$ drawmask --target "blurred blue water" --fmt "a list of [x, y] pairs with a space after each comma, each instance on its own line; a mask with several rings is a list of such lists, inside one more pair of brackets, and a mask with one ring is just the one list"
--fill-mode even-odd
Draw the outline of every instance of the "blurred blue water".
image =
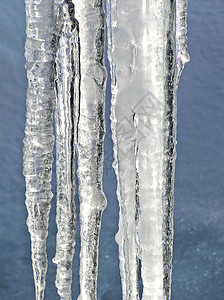
[[[223, 299], [224, 289], [224, 273], [223, 269], [224, 257], [224, 191], [223, 187], [224, 177], [224, 117], [224, 72], [223, 54], [224, 50], [223, 29], [224, 23], [224, 5], [222, 0], [211, 1], [207, 0], [189, 0], [189, 49], [191, 61], [183, 72], [178, 93], [178, 154], [176, 170], [175, 209], [175, 229], [172, 300]], [[27, 215], [24, 203], [24, 179], [22, 175], [22, 139], [24, 135], [25, 109], [26, 77], [24, 66], [25, 17], [23, 0], [1, 0], [0, 7], [0, 170], [0, 300], [25, 300], [34, 299], [34, 289], [30, 257], [30, 241], [25, 222]], [[103, 217], [100, 246], [99, 273], [99, 300], [120, 300], [121, 296], [117, 247], [113, 237], [117, 231], [118, 215], [118, 207], [116, 197], [116, 181], [111, 165], [112, 159], [111, 138], [109, 132], [106, 137], [105, 148], [104, 185], [108, 200], [108, 205]], [[59, 299], [54, 286], [55, 274], [55, 267], [51, 261], [55, 250], [55, 206], [53, 198], [48, 241], [49, 265], [46, 292], [46, 300]], [[76, 253], [74, 271], [73, 298], [78, 296], [78, 253]], [[106, 115], [108, 120], [110, 102], [106, 102]], [[55, 191], [55, 179], [51, 188]]]

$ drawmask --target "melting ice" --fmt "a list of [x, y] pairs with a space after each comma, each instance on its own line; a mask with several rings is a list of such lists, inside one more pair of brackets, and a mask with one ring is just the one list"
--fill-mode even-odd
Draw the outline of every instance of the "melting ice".
[[[71, 300], [72, 267], [75, 245], [76, 222], [75, 205], [75, 157], [77, 152], [80, 211], [81, 237], [80, 268], [80, 300], [97, 299], [98, 257], [98, 247], [102, 213], [106, 206], [106, 199], [102, 189], [103, 143], [105, 127], [104, 114], [106, 72], [104, 65], [105, 22], [104, 3], [99, 0], [26, 0], [27, 37], [25, 51], [28, 82], [26, 123], [24, 143], [24, 173], [26, 181], [26, 204], [28, 212], [27, 223], [31, 238], [32, 261], [36, 293], [36, 299], [43, 299], [44, 295], [47, 266], [46, 243], [51, 197], [52, 152], [54, 143], [53, 126], [53, 110], [55, 106], [57, 197], [57, 231], [56, 253], [54, 261], [57, 265], [56, 286], [61, 299]], [[116, 237], [119, 248], [120, 269], [123, 299], [139, 299], [139, 261], [141, 261], [141, 273], [143, 285], [142, 299], [170, 299], [172, 262], [174, 173], [176, 152], [176, 94], [179, 78], [185, 64], [189, 59], [186, 42], [186, 12], [187, 4], [185, 0], [167, 1], [107, 0], [108, 56], [110, 62], [112, 99], [111, 100], [111, 124], [114, 149], [114, 167], [117, 178], [117, 196], [120, 208], [119, 217], [119, 230]]]

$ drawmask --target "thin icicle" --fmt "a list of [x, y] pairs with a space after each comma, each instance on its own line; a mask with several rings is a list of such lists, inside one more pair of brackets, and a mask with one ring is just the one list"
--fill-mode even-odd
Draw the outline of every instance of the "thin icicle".
[[113, 1], [107, 0], [108, 54], [111, 67], [112, 94], [111, 105], [111, 121], [112, 135], [114, 146], [114, 162], [113, 166], [117, 177], [117, 195], [119, 202], [120, 209], [119, 218], [119, 231], [116, 236], [116, 240], [119, 246], [119, 253], [122, 288], [123, 299], [139, 299], [138, 282], [138, 239], [136, 231], [139, 211], [138, 186], [139, 186], [138, 175], [136, 171], [136, 155], [138, 146], [136, 138], [137, 116], [132, 109], [135, 103], [135, 95], [138, 87], [133, 84], [133, 79], [136, 75], [136, 56], [138, 49], [134, 35], [134, 29], [137, 21], [135, 13], [137, 6], [133, 1]]
[[71, 299], [72, 269], [72, 265], [75, 248], [75, 230], [76, 232], [75, 215], [75, 146], [77, 117], [79, 106], [79, 42], [78, 23], [74, 17], [74, 6], [71, 1], [65, 0], [59, 10], [59, 15], [57, 19], [58, 38], [56, 58], [56, 107], [55, 111], [56, 139], [56, 163], [57, 185], [57, 214], [56, 218], [58, 230], [57, 234], [56, 255], [52, 262], [57, 264], [56, 286], [61, 299], [67, 300]]
[[166, 95], [166, 103], [164, 128], [165, 138], [165, 148], [166, 158], [164, 162], [164, 175], [165, 173], [164, 182], [165, 186], [163, 199], [163, 259], [164, 281], [164, 296], [166, 300], [171, 298], [172, 265], [173, 243], [173, 219], [174, 197], [175, 159], [176, 161], [176, 137], [177, 115], [177, 100], [176, 96], [179, 80], [183, 69], [186, 62], [189, 62], [190, 58], [187, 47], [187, 0], [176, 0], [176, 2], [171, 4], [169, 29], [166, 53], [166, 83], [165, 87]]
[[173, 244], [173, 221], [174, 199], [174, 183], [175, 171], [176, 149], [176, 133], [177, 111], [177, 101], [176, 97], [178, 76], [179, 76], [178, 63], [176, 57], [176, 35], [175, 12], [175, 3], [171, 3], [170, 7], [169, 18], [170, 20], [168, 30], [166, 46], [165, 74], [166, 78], [165, 87], [165, 104], [164, 127], [164, 137], [165, 141], [164, 148], [164, 178], [163, 183], [164, 187], [163, 198], [163, 278], [164, 299], [169, 300], [171, 297], [172, 266]]
[[85, 300], [90, 299], [96, 299], [98, 264], [98, 247], [102, 213], [106, 205], [106, 200], [102, 188], [103, 153], [104, 125], [104, 110], [105, 88], [106, 71], [104, 65], [104, 18], [103, 1], [99, 0], [91, 0], [87, 1], [79, 0], [75, 0], [76, 13], [76, 17], [79, 23], [80, 35], [80, 58], [81, 82], [80, 111], [78, 127], [78, 171], [79, 189], [80, 211], [81, 239], [80, 266], [80, 294], [79, 299]]
[[28, 212], [28, 216], [27, 223], [31, 238], [31, 245], [33, 269], [36, 293], [36, 299], [41, 300], [44, 298], [45, 282], [47, 267], [46, 242], [48, 231], [48, 223], [50, 207], [50, 202], [52, 197], [51, 188], [52, 163], [53, 159], [52, 153], [54, 140], [52, 124], [53, 108], [54, 101], [53, 70], [54, 49], [52, 45], [53, 35], [52, 21], [53, 19], [53, 1], [49, 0], [26, 0], [26, 32], [27, 36], [25, 48], [26, 64], [28, 81], [26, 122], [24, 144], [24, 165], [23, 172], [26, 182], [26, 204]]

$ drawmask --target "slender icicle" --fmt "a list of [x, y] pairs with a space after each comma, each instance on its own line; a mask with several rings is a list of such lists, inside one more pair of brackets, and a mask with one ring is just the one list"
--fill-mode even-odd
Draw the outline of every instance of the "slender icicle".
[[173, 220], [174, 198], [174, 183], [175, 171], [176, 149], [176, 137], [177, 107], [177, 98], [176, 100], [177, 84], [178, 64], [176, 58], [176, 41], [175, 6], [175, 2], [172, 2], [170, 6], [169, 19], [170, 19], [167, 37], [166, 48], [165, 73], [166, 78], [165, 87], [165, 104], [164, 127], [165, 138], [164, 153], [164, 178], [163, 182], [164, 186], [163, 199], [163, 279], [164, 299], [170, 299], [171, 297], [172, 265], [173, 245]]
[[175, 0], [177, 1], [171, 4], [169, 29], [166, 53], [167, 58], [166, 61], [166, 83], [165, 87], [166, 95], [166, 109], [164, 126], [165, 140], [165, 153], [166, 153], [164, 165], [165, 181], [164, 180], [165, 187], [163, 199], [163, 259], [164, 281], [164, 295], [165, 299], [171, 299], [172, 266], [173, 244], [173, 218], [174, 196], [175, 161], [176, 157], [176, 137], [177, 115], [177, 99], [176, 95], [179, 81], [182, 71], [186, 62], [189, 62], [190, 58], [187, 47], [187, 0]]
[[117, 194], [120, 206], [119, 232], [116, 237], [119, 247], [119, 252], [123, 299], [139, 299], [137, 269], [138, 269], [137, 256], [141, 259], [141, 273], [143, 284], [143, 294], [142, 299], [170, 299], [173, 232], [173, 193], [176, 134], [176, 93], [179, 71], [177, 67], [178, 63], [176, 59], [176, 45], [182, 49], [181, 40], [178, 35], [179, 27], [176, 35], [176, 1], [120, 0], [107, 0], [108, 48], [108, 54], [111, 65], [112, 93], [111, 122], [114, 146], [114, 164], [118, 185]]
[[80, 267], [80, 293], [79, 300], [96, 299], [97, 280], [98, 268], [98, 247], [102, 213], [106, 205], [106, 200], [102, 188], [103, 152], [104, 126], [104, 108], [106, 72], [104, 66], [104, 18], [103, 1], [99, 0], [75, 0], [76, 13], [76, 17], [79, 23], [80, 35], [80, 58], [81, 82], [80, 111], [78, 127], [78, 172], [79, 188], [80, 210], [81, 238]]
[[52, 197], [50, 180], [51, 182], [53, 156], [52, 155], [54, 139], [53, 134], [52, 122], [54, 98], [53, 62], [54, 56], [54, 50], [52, 45], [53, 35], [53, 29], [52, 25], [53, 15], [53, 1], [49, 0], [26, 0], [26, 32], [27, 36], [25, 48], [26, 64], [28, 81], [26, 122], [24, 144], [24, 167], [23, 172], [26, 182], [26, 204], [28, 212], [28, 216], [27, 223], [31, 238], [31, 245], [33, 269], [36, 293], [36, 299], [40, 300], [44, 298], [45, 282], [47, 267], [46, 242], [48, 231], [48, 223], [50, 207], [50, 202]]
[[136, 78], [136, 68], [137, 63], [136, 61], [138, 48], [142, 41], [138, 44], [136, 38], [138, 34], [136, 26], [136, 22], [141, 27], [144, 20], [141, 20], [141, 16], [136, 15], [139, 10], [138, 3], [134, 1], [113, 1], [107, 0], [107, 9], [108, 15], [107, 19], [108, 33], [108, 55], [111, 65], [112, 95], [111, 118], [112, 136], [114, 144], [114, 167], [117, 178], [117, 195], [120, 207], [119, 222], [119, 231], [116, 236], [116, 240], [119, 246], [120, 270], [121, 274], [123, 299], [139, 299], [138, 282], [138, 238], [136, 229], [138, 220], [139, 208], [138, 190], [139, 186], [136, 156], [138, 152], [138, 147], [136, 137], [136, 130], [138, 121], [138, 117], [134, 112], [133, 108], [137, 100], [141, 100], [144, 95], [144, 89], [136, 98], [136, 93], [138, 94], [140, 86], [135, 82]]
[[57, 20], [58, 38], [56, 58], [56, 107], [55, 111], [56, 137], [56, 163], [57, 185], [57, 215], [56, 217], [58, 230], [56, 248], [56, 255], [52, 262], [57, 264], [56, 286], [61, 299], [67, 300], [71, 299], [72, 269], [72, 265], [75, 248], [75, 230], [76, 232], [75, 215], [75, 154], [76, 124], [78, 119], [77, 115], [79, 107], [79, 40], [78, 23], [74, 17], [74, 4], [68, 0], [65, 0], [59, 10], [59, 15]]

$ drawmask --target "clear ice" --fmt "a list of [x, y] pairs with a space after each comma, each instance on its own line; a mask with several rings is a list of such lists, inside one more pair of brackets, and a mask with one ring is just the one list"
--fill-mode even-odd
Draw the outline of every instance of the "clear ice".
[[31, 238], [32, 257], [34, 278], [36, 290], [36, 299], [43, 299], [44, 295], [47, 266], [46, 243], [51, 197], [52, 154], [54, 141], [53, 130], [53, 109], [55, 105], [56, 159], [57, 191], [57, 213], [56, 217], [57, 227], [56, 254], [53, 262], [57, 264], [56, 285], [60, 299], [71, 299], [72, 265], [75, 247], [76, 218], [75, 209], [75, 157], [77, 152], [78, 160], [78, 171], [81, 231], [80, 274], [80, 299], [96, 299], [98, 264], [98, 247], [101, 217], [103, 211], [106, 206], [106, 199], [102, 189], [103, 148], [104, 130], [104, 110], [106, 71], [104, 65], [104, 17], [103, 2], [98, 0], [84, 1], [57, 0], [53, 1], [45, 0], [26, 0], [27, 38], [25, 48], [27, 75], [28, 79], [26, 125], [24, 143], [24, 174], [26, 181], [26, 202], [28, 213], [27, 223]]
[[25, 48], [26, 65], [28, 81], [27, 96], [27, 105], [24, 147], [24, 165], [23, 172], [25, 176], [26, 186], [26, 204], [28, 212], [28, 216], [27, 223], [31, 238], [31, 246], [34, 278], [36, 291], [36, 299], [40, 300], [44, 298], [45, 281], [47, 268], [46, 241], [48, 230], [48, 223], [50, 207], [50, 202], [52, 197], [51, 186], [52, 164], [53, 158], [52, 154], [54, 141], [52, 122], [53, 121], [54, 91], [54, 66], [54, 48], [52, 47], [53, 29], [53, 1], [48, 0], [44, 1], [38, 0], [34, 1], [26, 0], [26, 19], [27, 23], [26, 32], [27, 36]]
[[123, 299], [139, 299], [138, 277], [139, 259], [141, 262], [141, 274], [143, 285], [143, 292], [142, 299], [170, 299], [171, 293], [171, 282], [173, 235], [173, 209], [174, 175], [176, 152], [176, 94], [179, 77], [184, 65], [189, 59], [186, 43], [186, 1], [165, 1], [107, 0], [108, 56], [110, 61], [112, 86], [111, 115], [112, 134], [114, 146], [114, 167], [117, 178], [117, 196], [120, 208], [119, 221], [119, 229], [116, 238], [119, 248], [120, 269]]
[[58, 289], [58, 293], [62, 299], [67, 300], [71, 299], [72, 269], [72, 265], [75, 248], [76, 217], [75, 212], [75, 151], [77, 140], [77, 125], [79, 105], [80, 62], [79, 61], [80, 52], [79, 37], [79, 29], [77, 21], [74, 14], [74, 4], [69, 1], [65, 1], [56, 11], [56, 49], [55, 63], [56, 67], [55, 82], [56, 104], [55, 111], [56, 143], [56, 164], [57, 186], [57, 205], [56, 220], [58, 228], [56, 246], [56, 254], [53, 262], [57, 264], [56, 285]]
[[[106, 206], [106, 200], [102, 187], [103, 165], [103, 143], [105, 131], [104, 111], [106, 72], [104, 65], [105, 21], [104, 4], [102, 0], [25, 0], [26, 8], [26, 35], [25, 53], [28, 82], [23, 171], [26, 183], [26, 203], [28, 214], [27, 225], [30, 232], [33, 270], [37, 300], [44, 299], [45, 282], [47, 269], [46, 240], [48, 233], [48, 221], [52, 196], [51, 183], [54, 138], [53, 131], [53, 113], [55, 113], [57, 198], [57, 225], [56, 254], [53, 260], [57, 265], [56, 285], [60, 299], [71, 300], [72, 274], [72, 266], [75, 248], [76, 220], [75, 197], [75, 157], [77, 157], [79, 190], [81, 238], [80, 265], [80, 291], [79, 300], [97, 300], [98, 256], [98, 248], [102, 214]], [[119, 229], [116, 238], [119, 248], [120, 271], [122, 286], [122, 296], [124, 300], [139, 299], [139, 266], [141, 261], [141, 275], [143, 286], [142, 299], [171, 299], [171, 279], [172, 271], [174, 178], [176, 151], [176, 95], [179, 79], [185, 63], [189, 61], [187, 46], [187, 0], [166, 1], [160, 0], [106, 0], [108, 45], [108, 56], [110, 63], [111, 89], [112, 93], [111, 106], [111, 124], [114, 149], [114, 167], [117, 179], [117, 196], [120, 208], [119, 215]]]
[[104, 65], [104, 18], [103, 1], [95, 0], [90, 0], [86, 1], [80, 0], [75, 1], [76, 17], [79, 23], [80, 45], [80, 71], [81, 75], [80, 90], [80, 105], [79, 118], [77, 128], [78, 132], [77, 136], [78, 168], [79, 192], [80, 210], [81, 241], [80, 264], [80, 293], [79, 300], [97, 299], [98, 255], [98, 248], [100, 228], [102, 212], [106, 206], [106, 199], [102, 189], [103, 154], [104, 126], [104, 110], [105, 94], [106, 72]]

